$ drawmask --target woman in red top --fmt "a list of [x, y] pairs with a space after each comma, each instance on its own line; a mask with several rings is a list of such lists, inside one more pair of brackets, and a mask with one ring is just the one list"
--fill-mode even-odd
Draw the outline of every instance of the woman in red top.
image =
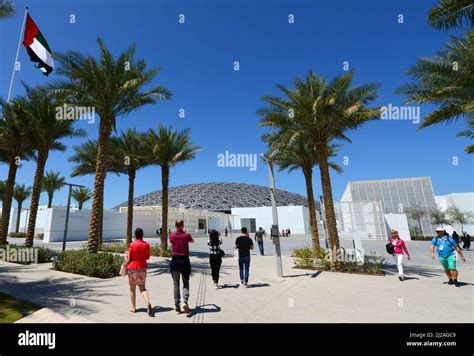
[[150, 257], [150, 247], [148, 243], [143, 240], [143, 231], [140, 227], [135, 230], [135, 241], [129, 245], [128, 251], [126, 252], [127, 266], [127, 272], [129, 281], [131, 301], [132, 307], [129, 309], [132, 313], [136, 312], [136, 287], [137, 285], [147, 305], [147, 309], [149, 317], [153, 314], [151, 305], [149, 301], [149, 294], [145, 287], [145, 283], [147, 274], [147, 261]]

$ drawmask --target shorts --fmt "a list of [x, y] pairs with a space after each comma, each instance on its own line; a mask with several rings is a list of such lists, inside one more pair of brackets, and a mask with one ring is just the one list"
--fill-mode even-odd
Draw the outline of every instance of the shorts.
[[456, 259], [454, 254], [451, 255], [447, 257], [444, 257], [438, 256], [439, 260], [445, 271], [452, 270], [456, 270]]
[[146, 269], [129, 269], [128, 272], [129, 285], [134, 286], [144, 286], [146, 281], [147, 271]]

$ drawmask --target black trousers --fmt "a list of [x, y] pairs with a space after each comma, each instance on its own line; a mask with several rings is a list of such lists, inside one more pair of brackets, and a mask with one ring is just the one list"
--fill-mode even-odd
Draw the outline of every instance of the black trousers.
[[222, 259], [220, 255], [215, 255], [211, 254], [209, 258], [212, 274], [212, 278], [214, 282], [214, 283], [218, 283], [219, 279], [219, 273], [222, 262]]

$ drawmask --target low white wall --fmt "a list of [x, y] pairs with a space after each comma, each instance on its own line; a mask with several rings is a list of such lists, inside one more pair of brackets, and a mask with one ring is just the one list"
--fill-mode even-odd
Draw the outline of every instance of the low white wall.
[[[310, 233], [308, 208], [301, 206], [278, 206], [277, 208], [279, 228], [280, 230], [289, 228], [292, 234], [306, 234]], [[271, 226], [273, 222], [272, 213], [272, 207], [252, 207], [250, 208], [232, 208], [231, 211], [234, 222], [232, 228], [239, 230], [241, 229], [241, 219], [255, 219], [256, 223], [256, 230], [261, 226], [269, 235]]]
[[[49, 209], [46, 219], [46, 225], [44, 233], [44, 242], [55, 242], [62, 241], [64, 233], [66, 211], [66, 207], [54, 207]], [[67, 241], [83, 241], [87, 240], [90, 218], [90, 209], [70, 211], [69, 217]], [[126, 214], [111, 210], [104, 210], [103, 231], [103, 240], [123, 238], [126, 236]], [[156, 236], [156, 228], [157, 230], [156, 217], [154, 214], [139, 214], [134, 214], [134, 220], [133, 229], [140, 226], [144, 231], [144, 236]]]
[[404, 240], [411, 240], [411, 237], [408, 223], [406, 214], [384, 214], [384, 217], [389, 229], [389, 231], [393, 229], [398, 231], [400, 238]]

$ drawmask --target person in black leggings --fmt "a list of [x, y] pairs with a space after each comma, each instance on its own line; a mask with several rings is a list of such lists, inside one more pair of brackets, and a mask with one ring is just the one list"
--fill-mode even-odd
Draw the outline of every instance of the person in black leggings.
[[210, 233], [210, 239], [208, 242], [209, 249], [210, 251], [209, 258], [212, 274], [212, 278], [214, 283], [215, 289], [219, 288], [218, 281], [219, 283], [219, 273], [222, 262], [222, 251], [220, 247], [222, 241], [220, 238], [220, 233], [213, 229]]

